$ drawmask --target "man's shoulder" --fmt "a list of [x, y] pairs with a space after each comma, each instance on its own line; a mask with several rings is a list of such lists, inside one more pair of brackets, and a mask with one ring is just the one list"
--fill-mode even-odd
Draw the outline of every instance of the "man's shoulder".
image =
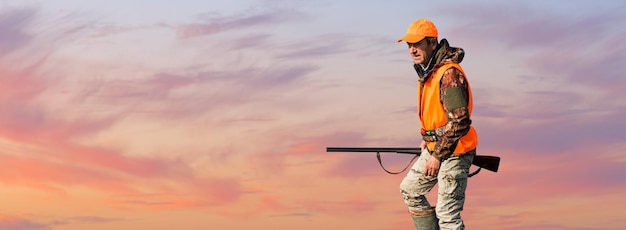
[[447, 68], [445, 70], [442, 75], [441, 79], [441, 83], [442, 87], [456, 87], [467, 84], [466, 79], [463, 72], [460, 68], [460, 65], [456, 64], [458, 65], [451, 65]]
[[440, 63], [434, 68], [436, 72], [442, 71], [442, 73], [445, 73], [451, 70], [451, 69], [455, 69], [461, 72], [462, 72], [462, 69], [460, 63], [452, 62], [442, 62], [444, 63]]

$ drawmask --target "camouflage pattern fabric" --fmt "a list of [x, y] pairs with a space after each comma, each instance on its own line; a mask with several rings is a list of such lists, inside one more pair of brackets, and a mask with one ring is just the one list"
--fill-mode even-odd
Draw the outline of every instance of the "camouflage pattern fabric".
[[[440, 83], [441, 96], [440, 100], [447, 114], [447, 121], [442, 135], [435, 138], [431, 136], [423, 136], [425, 141], [436, 141], [435, 147], [432, 151], [432, 156], [443, 161], [452, 155], [460, 138], [467, 134], [470, 129], [471, 122], [468, 107], [469, 96], [467, 79], [460, 70], [454, 68], [450, 68], [445, 71]], [[428, 71], [426, 76], [420, 78], [421, 82], [425, 81], [433, 73], [442, 66], [449, 63], [460, 63], [463, 59], [465, 53], [463, 49], [454, 47], [450, 47], [447, 39], [442, 39], [439, 44], [434, 56], [435, 64], [432, 70]]]

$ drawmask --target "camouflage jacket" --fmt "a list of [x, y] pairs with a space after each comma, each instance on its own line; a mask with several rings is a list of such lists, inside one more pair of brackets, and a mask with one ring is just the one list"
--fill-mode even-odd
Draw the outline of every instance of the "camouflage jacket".
[[[422, 136], [425, 141], [436, 141], [435, 149], [430, 149], [432, 155], [439, 160], [444, 160], [452, 155], [460, 138], [467, 134], [470, 129], [471, 122], [467, 104], [469, 100], [468, 83], [465, 77], [461, 71], [455, 68], [450, 68], [445, 71], [440, 83], [441, 84], [440, 91], [440, 100], [447, 114], [447, 122], [443, 130], [443, 134], [435, 138], [432, 136]], [[464, 50], [460, 48], [450, 47], [446, 39], [442, 39], [438, 45], [431, 63], [427, 69], [422, 69], [420, 65], [415, 64], [414, 66], [420, 77], [419, 81], [423, 82], [428, 78], [440, 67], [445, 64], [452, 63], [459, 63], [463, 60], [464, 54]], [[446, 105], [448, 101], [462, 102], [463, 106], [454, 106], [457, 108], [448, 109]], [[452, 88], [460, 88], [454, 92], [461, 92], [454, 95], [446, 95], [445, 92]]]

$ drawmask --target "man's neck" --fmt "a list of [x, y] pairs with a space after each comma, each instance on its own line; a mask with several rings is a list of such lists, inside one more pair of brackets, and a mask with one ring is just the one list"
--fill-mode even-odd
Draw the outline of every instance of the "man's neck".
[[430, 63], [431, 65], [433, 55], [432, 54], [429, 58], [428, 56], [428, 63], [426, 65], [422, 64], [420, 64], [423, 70], [424, 69], [426, 71], [428, 71], [430, 67]]

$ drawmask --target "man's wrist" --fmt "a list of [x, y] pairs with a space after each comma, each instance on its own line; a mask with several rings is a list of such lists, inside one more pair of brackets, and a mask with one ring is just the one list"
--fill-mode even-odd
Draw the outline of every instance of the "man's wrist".
[[442, 156], [438, 154], [433, 153], [433, 154], [430, 155], [436, 159], [441, 162], [442, 160]]

